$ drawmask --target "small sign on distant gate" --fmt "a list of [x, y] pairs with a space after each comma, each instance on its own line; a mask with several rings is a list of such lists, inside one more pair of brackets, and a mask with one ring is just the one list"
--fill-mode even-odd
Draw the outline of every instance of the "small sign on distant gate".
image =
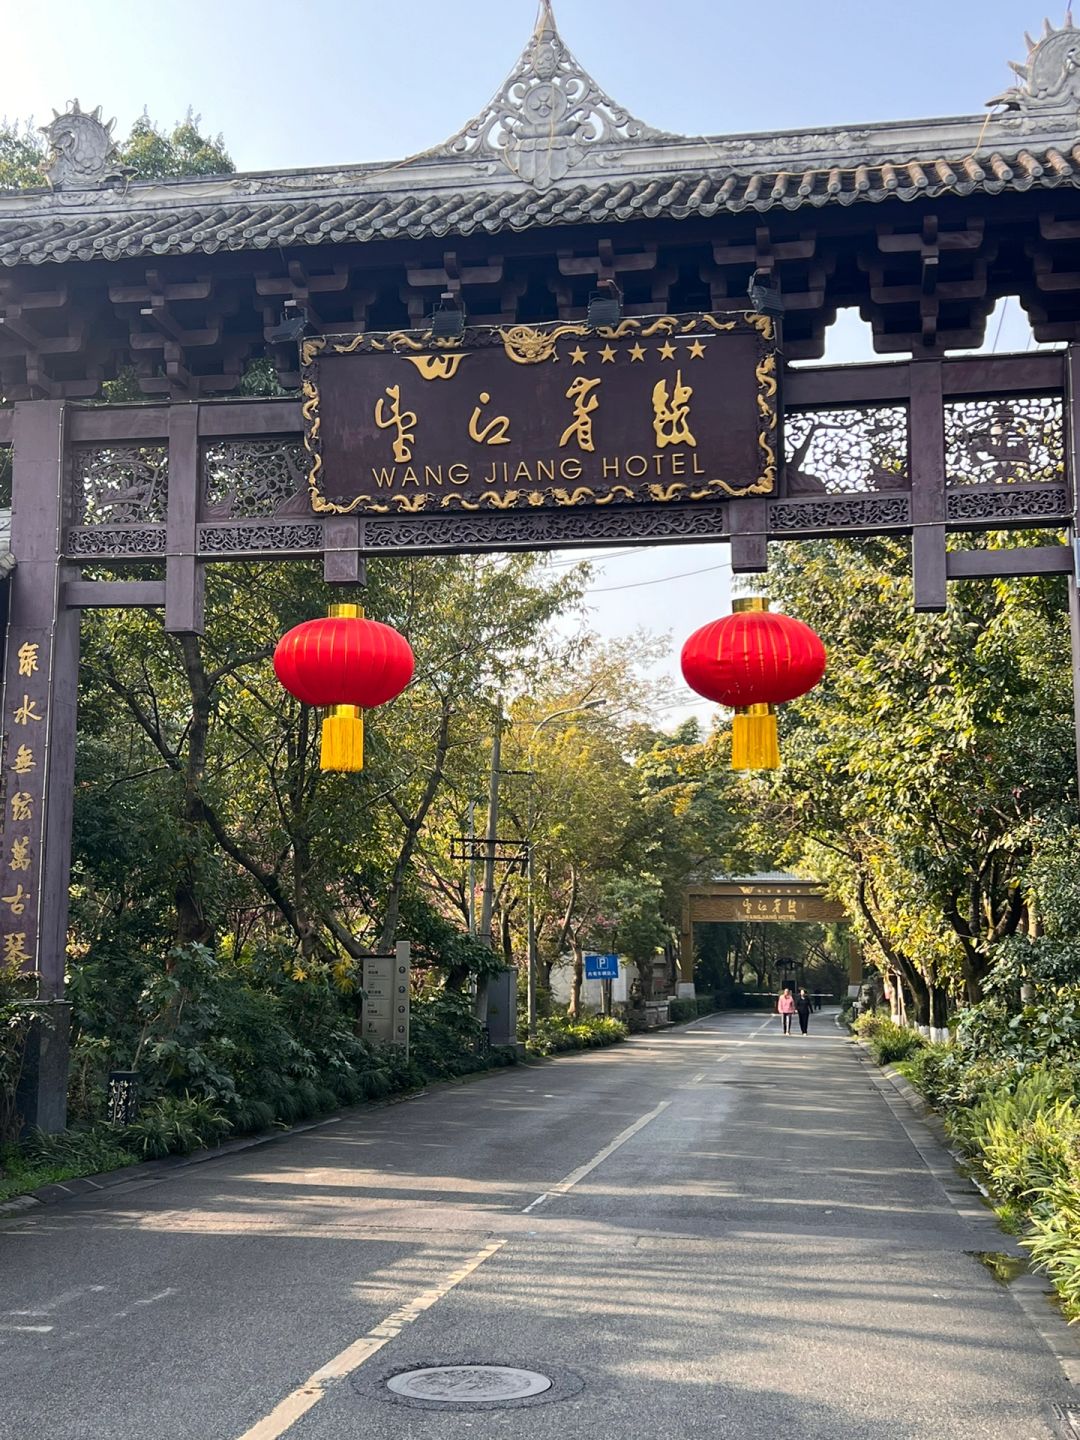
[[588, 953], [584, 955], [585, 978], [589, 980], [616, 980], [619, 975], [619, 958], [617, 954], [610, 953], [606, 954]]

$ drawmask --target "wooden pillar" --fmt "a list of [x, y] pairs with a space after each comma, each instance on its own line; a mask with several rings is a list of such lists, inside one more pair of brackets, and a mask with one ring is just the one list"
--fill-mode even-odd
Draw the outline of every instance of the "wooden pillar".
[[731, 561], [733, 574], [766, 573], [768, 564], [767, 553], [768, 501], [760, 498], [734, 499], [727, 507], [730, 528]]
[[197, 559], [197, 527], [202, 481], [198, 428], [199, 404], [173, 402], [168, 415], [169, 454], [166, 541], [165, 630], [170, 633], [203, 634], [205, 622], [205, 567]]
[[366, 564], [361, 555], [362, 539], [362, 526], [360, 517], [353, 515], [327, 517], [323, 522], [324, 544], [324, 581], [329, 584], [366, 585]]
[[1073, 343], [1068, 346], [1066, 373], [1067, 426], [1067, 471], [1072, 490], [1072, 523], [1069, 533], [1073, 562], [1068, 584], [1074, 712], [1074, 734], [1076, 749], [1078, 793], [1080, 793], [1080, 487], [1077, 482], [1080, 475], [1080, 344]]
[[68, 1006], [64, 1002], [79, 651], [79, 611], [62, 608], [61, 588], [68, 576], [60, 554], [65, 509], [64, 404], [56, 400], [17, 403], [13, 428], [13, 509], [11, 548], [17, 564], [10, 581], [2, 708], [2, 845], [0, 857], [0, 954], [37, 976], [37, 997], [51, 1012], [31, 1037], [19, 1098], [24, 1123], [50, 1132], [64, 1128], [66, 1116]]
[[911, 390], [909, 424], [909, 448], [911, 472], [912, 554], [915, 611], [943, 612], [947, 605], [945, 522], [946, 495], [944, 413], [941, 360], [911, 361]]

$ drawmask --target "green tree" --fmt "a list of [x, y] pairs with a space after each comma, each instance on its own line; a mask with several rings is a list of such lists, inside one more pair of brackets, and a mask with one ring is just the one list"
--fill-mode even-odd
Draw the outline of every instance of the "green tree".
[[0, 125], [0, 189], [18, 189], [46, 185], [46, 179], [43, 168], [46, 151], [43, 139], [30, 123], [20, 127], [4, 120]]
[[184, 119], [166, 130], [156, 125], [146, 112], [136, 120], [127, 138], [118, 148], [123, 164], [131, 168], [135, 178], [148, 180], [181, 178], [187, 176], [209, 176], [233, 173], [235, 166], [225, 147], [222, 136], [210, 137], [203, 135], [199, 128], [202, 118], [189, 109]]
[[784, 770], [764, 812], [790, 861], [800, 861], [826, 876], [852, 913], [871, 952], [909, 983], [921, 1024], [953, 976], [960, 976], [967, 999], [978, 1000], [1002, 940], [1037, 928], [1041, 901], [1035, 881], [1041, 831], [1075, 823], [1069, 648], [1062, 581], [969, 582], [952, 587], [945, 615], [917, 615], [913, 612], [907, 546], [895, 541], [787, 546], [769, 580], [773, 597], [822, 633], [831, 659], [824, 683], [784, 712]]

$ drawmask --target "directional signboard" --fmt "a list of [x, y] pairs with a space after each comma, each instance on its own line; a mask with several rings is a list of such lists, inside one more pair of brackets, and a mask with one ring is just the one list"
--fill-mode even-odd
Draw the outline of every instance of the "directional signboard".
[[585, 978], [591, 980], [616, 980], [619, 975], [619, 958], [617, 954], [593, 954], [584, 954]]
[[408, 1054], [409, 1036], [410, 986], [409, 982], [410, 944], [406, 941], [397, 943], [393, 954], [369, 954], [363, 958], [362, 1034], [365, 1039], [377, 1044], [401, 1045]]

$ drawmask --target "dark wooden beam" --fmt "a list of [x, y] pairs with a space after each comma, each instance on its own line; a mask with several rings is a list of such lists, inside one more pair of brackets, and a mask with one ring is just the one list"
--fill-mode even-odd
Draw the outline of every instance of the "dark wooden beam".
[[786, 405], [794, 407], [822, 407], [847, 404], [893, 403], [908, 400], [910, 392], [909, 367], [905, 362], [879, 364], [818, 366], [786, 370], [783, 382], [783, 398]]
[[84, 408], [76, 406], [69, 407], [69, 434], [72, 441], [88, 443], [106, 441], [165, 441], [168, 435], [169, 410], [167, 406], [146, 404], [129, 406], [96, 406]]
[[[784, 404], [799, 407], [899, 402], [909, 398], [911, 362], [899, 361], [876, 364], [838, 365], [789, 368], [784, 375]], [[954, 357], [941, 362], [943, 398], [977, 395], [1030, 394], [1064, 388], [1064, 351], [1009, 356]]]
[[1063, 351], [997, 356], [957, 357], [943, 361], [943, 393], [946, 398], [974, 395], [1032, 394], [1041, 391], [1063, 390], [1065, 380], [1065, 355]]
[[909, 456], [912, 490], [912, 555], [915, 610], [921, 612], [941, 612], [947, 607], [945, 530], [946, 504], [945, 448], [942, 365], [939, 360], [915, 362], [911, 365], [911, 406], [909, 420]]
[[988, 550], [965, 550], [948, 552], [946, 559], [947, 575], [949, 579], [983, 578], [1010, 578], [1070, 573], [1073, 562], [1073, 552], [1068, 544]]
[[207, 401], [200, 405], [199, 433], [201, 438], [258, 438], [267, 436], [300, 434], [303, 428], [299, 399], [264, 400], [260, 399]]
[[65, 583], [62, 594], [62, 603], [65, 608], [124, 608], [146, 606], [162, 607], [165, 603], [165, 581], [114, 581], [70, 580]]

